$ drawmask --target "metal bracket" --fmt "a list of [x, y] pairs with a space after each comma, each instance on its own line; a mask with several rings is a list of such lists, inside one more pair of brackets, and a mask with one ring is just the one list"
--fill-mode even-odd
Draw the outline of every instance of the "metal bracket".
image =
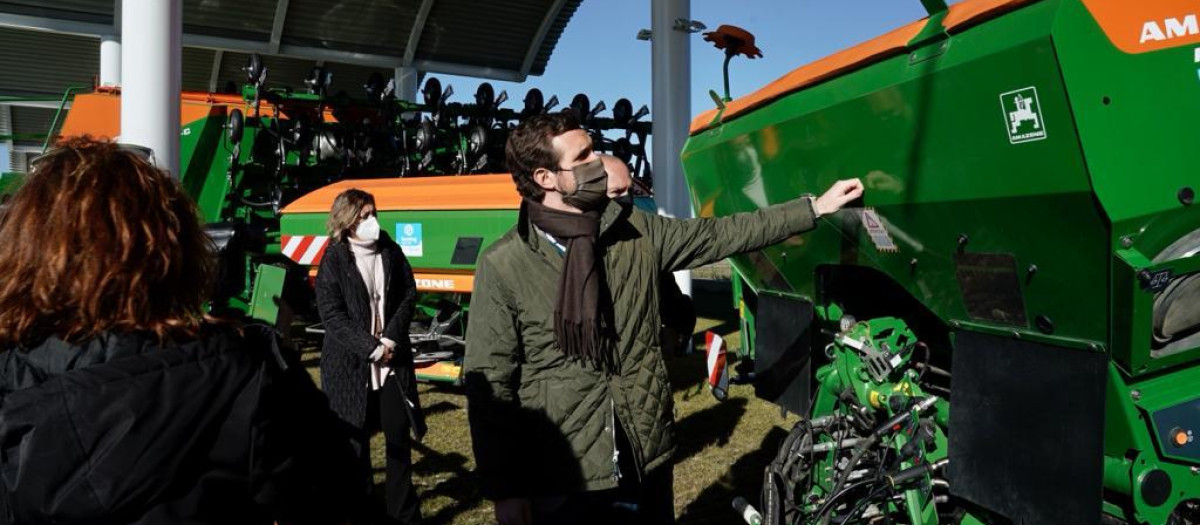
[[951, 41], [948, 37], [940, 42], [928, 45], [913, 51], [909, 54], [909, 65], [914, 65], [937, 57], [945, 53], [950, 46]]
[[948, 7], [945, 0], [921, 0], [922, 5], [930, 16], [947, 11]]
[[681, 31], [691, 34], [698, 33], [708, 28], [705, 24], [699, 21], [682, 18], [678, 18], [674, 20], [673, 28], [674, 30]]
[[[944, 27], [943, 22], [948, 13], [948, 8], [944, 0], [921, 0], [929, 15], [926, 23], [920, 32], [907, 43], [907, 47], [914, 50], [910, 55], [910, 64], [914, 64], [943, 54], [949, 48], [949, 35]], [[941, 41], [936, 45], [926, 45], [931, 44]]]

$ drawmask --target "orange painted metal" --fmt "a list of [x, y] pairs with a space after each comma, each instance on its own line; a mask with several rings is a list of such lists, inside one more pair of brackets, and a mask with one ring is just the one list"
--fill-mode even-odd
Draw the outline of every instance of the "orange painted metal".
[[1195, 0], [1083, 0], [1083, 3], [1111, 41], [1118, 49], [1131, 54], [1142, 53], [1191, 44], [1200, 43], [1200, 31], [1194, 31], [1200, 18], [1200, 3]]
[[[473, 272], [466, 270], [457, 272], [450, 271], [444, 272], [438, 272], [418, 271], [414, 272], [414, 279], [417, 284], [417, 290], [421, 292], [466, 293], [472, 293], [475, 278]], [[315, 286], [315, 279], [319, 269], [319, 260], [314, 262], [307, 272], [309, 286]]]
[[[794, 70], [751, 94], [729, 102], [723, 112], [713, 109], [700, 114], [691, 123], [691, 133], [695, 134], [769, 103], [792, 92], [847, 73], [906, 51], [908, 43], [919, 34], [927, 19], [922, 19]], [[967, 0], [951, 7], [942, 23], [948, 32], [960, 31], [1003, 13], [1038, 0]]]
[[414, 365], [415, 371], [419, 380], [435, 380], [451, 382], [457, 382], [461, 375], [461, 366], [452, 361], [437, 361], [428, 363], [418, 363]]
[[510, 175], [506, 174], [477, 175], [345, 180], [321, 188], [301, 197], [283, 209], [283, 213], [325, 213], [329, 211], [337, 195], [348, 189], [355, 188], [374, 194], [378, 211], [496, 210], [519, 209], [520, 199]]
[[[120, 134], [120, 111], [121, 99], [119, 93], [111, 91], [75, 95], [63, 124], [60, 134], [64, 137], [88, 135], [97, 138], [116, 139]], [[214, 114], [224, 114], [224, 107], [229, 106], [244, 107], [240, 97], [234, 97], [230, 100], [221, 100], [229, 96], [191, 93], [185, 93], [181, 98], [181, 125], [186, 125]]]
[[[75, 95], [60, 132], [61, 137], [70, 137], [89, 135], [96, 138], [116, 139], [120, 134], [120, 112], [121, 98], [119, 90], [109, 89], [97, 89], [94, 93]], [[247, 103], [240, 95], [206, 93], [202, 92], [183, 92], [181, 96], [181, 125], [184, 126], [212, 115], [224, 116], [231, 109], [236, 108], [249, 113], [251, 104]], [[264, 115], [271, 115], [275, 106], [266, 102], [259, 102], [259, 112]], [[328, 122], [336, 122], [330, 109], [325, 109], [323, 118]], [[288, 118], [289, 114], [287, 104], [280, 107], [281, 117]]]
[[475, 276], [471, 273], [418, 272], [414, 272], [417, 290], [423, 292], [439, 292], [472, 293]]

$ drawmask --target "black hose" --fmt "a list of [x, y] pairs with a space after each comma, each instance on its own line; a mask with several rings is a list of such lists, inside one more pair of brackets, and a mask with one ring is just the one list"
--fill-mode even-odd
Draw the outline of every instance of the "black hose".
[[[831, 492], [838, 494], [843, 494], [851, 488], [858, 486], [867, 482], [861, 482], [851, 485], [844, 490], [838, 492], [840, 488], [844, 485], [850, 474], [854, 469], [865, 453], [877, 440], [877, 436], [873, 435], [860, 441], [845, 469], [839, 475], [835, 483]], [[820, 523], [824, 525], [828, 523], [828, 519], [822, 519]], [[876, 480], [868, 480], [868, 482], [872, 482]]]
[[856, 482], [835, 493], [822, 504], [818, 509], [814, 516], [819, 522], [823, 524], [827, 523], [828, 512], [834, 508], [832, 505], [844, 496], [858, 488], [877, 481], [873, 479], [869, 479]]
[[268, 201], [252, 201], [247, 199], [243, 197], [238, 197], [239, 202], [246, 206], [258, 208], [267, 207], [271, 207], [275, 205], [276, 201], [272, 200]]
[[920, 367], [920, 371], [916, 380], [919, 385], [926, 372], [931, 365], [931, 353], [928, 345], [920, 341], [914, 343], [924, 349], [924, 357], [921, 363], [925, 366]]
[[[776, 458], [776, 462], [783, 463], [779, 472], [786, 474], [790, 472], [793, 465], [798, 458], [796, 452], [799, 447], [798, 445], [806, 434], [811, 434], [811, 423], [807, 420], [797, 422], [797, 424], [789, 435]], [[801, 433], [796, 431], [801, 429]]]
[[763, 517], [763, 525], [779, 525], [781, 507], [779, 499], [779, 494], [780, 488], [775, 475], [771, 468], [767, 468], [764, 472], [763, 486], [760, 495], [760, 507]]
[[[928, 371], [941, 376], [948, 378], [952, 377], [950, 372], [946, 370], [936, 366], [928, 365], [925, 363], [918, 362], [913, 365], [916, 368], [923, 370], [923, 371], [927, 369]], [[918, 379], [919, 379], [924, 376], [919, 376]]]
[[881, 486], [857, 502], [853, 508], [839, 521], [837, 525], [845, 525], [859, 513], [861, 508], [866, 504], [868, 504], [880, 495], [887, 495], [891, 493], [886, 486]]
[[931, 393], [935, 393], [939, 395], [944, 398], [950, 398], [951, 392], [949, 389], [932, 384], [926, 384], [922, 385], [924, 389]]
[[[784, 504], [781, 500], [781, 491], [788, 505], [793, 507], [790, 471], [795, 460], [794, 451], [811, 424], [806, 420], [800, 420], [792, 429], [781, 445], [774, 459], [764, 470], [763, 486], [760, 492], [760, 506], [765, 525], [779, 525]], [[789, 484], [786, 488], [782, 485]]]

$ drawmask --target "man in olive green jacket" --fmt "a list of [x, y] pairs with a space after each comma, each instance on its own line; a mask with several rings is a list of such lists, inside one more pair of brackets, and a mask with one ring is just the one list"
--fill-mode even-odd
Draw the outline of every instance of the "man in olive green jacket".
[[610, 176], [588, 137], [571, 116], [556, 114], [530, 118], [511, 133], [506, 149], [507, 162], [523, 202], [518, 224], [483, 253], [478, 261], [464, 363], [473, 447], [486, 498], [493, 500], [500, 525], [591, 522], [672, 523], [673, 397], [659, 343], [659, 280], [669, 272], [691, 268], [766, 247], [814, 227], [817, 216], [832, 213], [862, 194], [859, 180], [840, 181], [819, 198], [804, 197], [755, 212], [720, 218], [678, 220], [645, 213], [618, 198], [630, 184], [626, 176]]

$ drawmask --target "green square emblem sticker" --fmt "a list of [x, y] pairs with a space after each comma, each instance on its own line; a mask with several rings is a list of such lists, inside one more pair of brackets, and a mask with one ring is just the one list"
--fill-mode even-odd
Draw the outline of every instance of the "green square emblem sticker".
[[1015, 144], [1040, 140], [1046, 138], [1045, 124], [1036, 89], [1033, 86], [1001, 94], [1000, 99], [1007, 126], [1010, 143]]

